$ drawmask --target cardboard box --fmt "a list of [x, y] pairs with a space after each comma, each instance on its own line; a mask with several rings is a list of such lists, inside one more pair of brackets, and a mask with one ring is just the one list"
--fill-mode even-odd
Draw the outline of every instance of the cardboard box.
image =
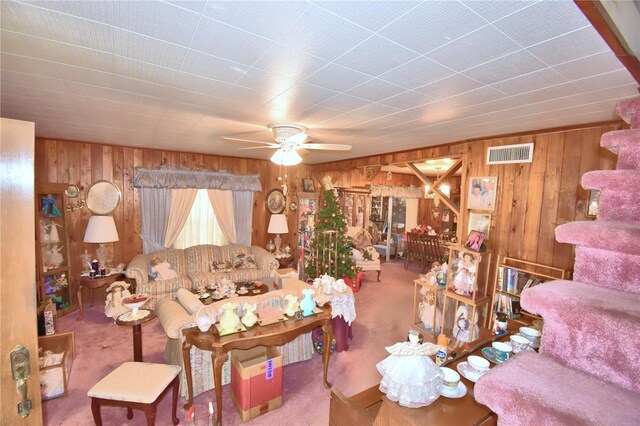
[[297, 281], [299, 275], [297, 270], [292, 268], [285, 268], [283, 269], [278, 269], [276, 272], [276, 283], [279, 289], [283, 289], [286, 282], [291, 279], [296, 279]]
[[[75, 341], [73, 332], [68, 332], [38, 337], [39, 350], [40, 372], [41, 395], [43, 400], [51, 399], [62, 396], [66, 396], [72, 367], [75, 356]], [[55, 362], [51, 365], [44, 365], [42, 364], [55, 359]]]
[[231, 393], [233, 402], [242, 420], [246, 421], [282, 406], [282, 356], [276, 347], [257, 347], [246, 351], [232, 351], [231, 360]]

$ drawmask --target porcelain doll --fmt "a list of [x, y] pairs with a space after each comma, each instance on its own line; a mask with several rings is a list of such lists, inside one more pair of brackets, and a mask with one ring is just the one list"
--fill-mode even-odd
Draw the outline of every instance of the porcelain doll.
[[167, 280], [172, 279], [177, 277], [179, 275], [173, 270], [168, 262], [162, 262], [162, 260], [156, 257], [151, 262], [154, 266], [151, 268], [152, 272], [156, 273], [156, 280]]
[[[455, 346], [461, 346], [470, 341], [470, 336], [471, 324], [469, 319], [471, 315], [472, 309], [471, 307], [463, 304], [458, 307], [455, 317], [453, 331], [453, 336], [456, 341]], [[473, 335], [476, 339], [479, 335], [478, 316], [476, 315], [473, 326]]]
[[[424, 326], [435, 331], [439, 331], [442, 313], [440, 307], [436, 307], [436, 296], [435, 292], [423, 286], [420, 292], [422, 294], [423, 298], [419, 305], [420, 313], [420, 318]], [[435, 314], [435, 325], [434, 322], [434, 312]]]
[[476, 272], [476, 265], [474, 256], [468, 253], [460, 252], [459, 257], [458, 268], [454, 279], [453, 288], [456, 293], [462, 295], [469, 295], [473, 293], [474, 289], [474, 284]]

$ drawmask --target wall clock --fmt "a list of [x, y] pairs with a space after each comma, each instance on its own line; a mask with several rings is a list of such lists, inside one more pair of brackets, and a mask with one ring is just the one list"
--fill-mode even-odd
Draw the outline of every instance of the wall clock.
[[272, 214], [278, 214], [283, 212], [286, 206], [286, 201], [285, 196], [281, 190], [277, 189], [273, 189], [268, 192], [266, 198], [267, 210]]

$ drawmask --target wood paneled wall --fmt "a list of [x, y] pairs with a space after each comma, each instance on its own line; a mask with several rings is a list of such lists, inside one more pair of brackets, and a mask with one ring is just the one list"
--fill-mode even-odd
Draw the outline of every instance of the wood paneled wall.
[[[622, 122], [547, 133], [542, 132], [503, 138], [479, 140], [411, 151], [322, 164], [313, 166], [314, 175], [319, 178], [327, 174], [341, 176], [346, 181], [359, 179], [361, 169], [366, 166], [381, 164], [395, 164], [407, 161], [419, 161], [456, 155], [465, 155], [467, 181], [462, 184], [464, 202], [471, 177], [498, 176], [496, 209], [492, 213], [490, 237], [486, 244], [494, 252], [493, 260], [499, 254], [569, 269], [573, 268], [573, 246], [555, 242], [554, 231], [557, 225], [571, 221], [585, 219], [585, 205], [588, 194], [580, 185], [581, 175], [590, 170], [614, 168], [617, 160], [616, 156], [599, 145], [601, 134], [622, 128]], [[535, 144], [533, 162], [528, 164], [499, 165], [487, 166], [485, 162], [488, 147], [530, 142]], [[466, 236], [468, 211], [463, 204], [462, 209], [463, 217], [458, 226], [462, 227], [462, 235]], [[419, 217], [428, 217], [427, 212], [419, 211]]]
[[[369, 184], [394, 185], [421, 185], [417, 177], [394, 173], [391, 181], [386, 180], [386, 173], [382, 172], [370, 182], [366, 181], [362, 172], [363, 166], [391, 164], [457, 155], [465, 155], [467, 180], [475, 176], [498, 176], [497, 208], [492, 214], [491, 237], [487, 244], [494, 254], [500, 254], [569, 269], [573, 264], [573, 246], [555, 243], [554, 230], [559, 223], [584, 219], [586, 192], [580, 185], [580, 177], [588, 170], [615, 168], [616, 156], [598, 146], [602, 133], [621, 128], [622, 124], [616, 123], [578, 129], [474, 141], [310, 166], [302, 165], [288, 169], [289, 196], [287, 203], [295, 200], [303, 177], [314, 177], [319, 189], [321, 176], [331, 175], [337, 187], [360, 187]], [[253, 222], [253, 244], [264, 247], [270, 236], [266, 232], [270, 216], [266, 211], [264, 197], [270, 189], [278, 187], [279, 168], [268, 161], [127, 147], [39, 138], [36, 142], [36, 182], [74, 183], [84, 190], [94, 181], [104, 179], [115, 182], [122, 191], [123, 200], [114, 214], [120, 238], [113, 246], [113, 261], [128, 263], [134, 255], [142, 251], [138, 196], [131, 183], [135, 166], [154, 167], [165, 166], [226, 170], [233, 173], [259, 173], [264, 192], [255, 194]], [[534, 161], [529, 164], [486, 166], [485, 161], [487, 146], [534, 142]], [[80, 254], [86, 249], [93, 253], [96, 247], [82, 242], [90, 212], [85, 208], [69, 214], [69, 233], [72, 271], [80, 271]], [[290, 233], [282, 238], [284, 243], [295, 243], [296, 214], [287, 210]], [[463, 217], [459, 226], [466, 231], [468, 210], [463, 206]], [[463, 191], [467, 190], [469, 182], [463, 182]]]
[[[266, 212], [265, 195], [271, 189], [279, 187], [281, 183], [277, 180], [281, 169], [269, 161], [137, 148], [124, 147], [92, 143], [36, 138], [36, 185], [41, 182], [64, 183], [75, 183], [81, 190], [80, 199], [84, 197], [84, 190], [94, 181], [104, 179], [114, 182], [122, 191], [122, 200], [114, 214], [120, 240], [112, 245], [114, 262], [127, 264], [135, 255], [142, 252], [142, 243], [139, 237], [141, 227], [138, 194], [131, 184], [135, 167], [159, 167], [163, 165], [171, 167], [203, 168], [213, 170], [223, 170], [240, 174], [259, 174], [263, 192], [256, 192], [254, 198], [253, 231], [252, 240], [254, 245], [265, 246], [269, 238], [267, 231], [270, 215]], [[91, 253], [95, 253], [96, 245], [83, 243], [84, 233], [91, 212], [84, 208], [68, 214], [69, 221], [68, 230], [72, 271], [73, 275], [82, 269], [79, 256], [87, 249]], [[289, 201], [297, 201], [295, 195], [304, 177], [311, 177], [310, 169], [305, 165], [288, 169]], [[282, 236], [283, 243], [295, 243], [296, 215], [287, 209], [290, 233]]]

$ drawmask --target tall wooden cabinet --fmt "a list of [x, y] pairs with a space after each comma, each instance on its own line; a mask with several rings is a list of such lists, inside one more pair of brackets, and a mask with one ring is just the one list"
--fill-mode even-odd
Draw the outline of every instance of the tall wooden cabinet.
[[367, 230], [369, 225], [370, 192], [368, 189], [362, 188], [339, 188], [339, 194], [340, 206], [347, 222], [347, 226], [359, 227]]
[[45, 183], [36, 186], [36, 263], [38, 294], [38, 302], [51, 298], [56, 305], [58, 314], [65, 314], [75, 310], [75, 301], [72, 297], [75, 293], [72, 288], [72, 279], [73, 275], [70, 267], [68, 234], [67, 229], [67, 219], [65, 191], [68, 184]]

